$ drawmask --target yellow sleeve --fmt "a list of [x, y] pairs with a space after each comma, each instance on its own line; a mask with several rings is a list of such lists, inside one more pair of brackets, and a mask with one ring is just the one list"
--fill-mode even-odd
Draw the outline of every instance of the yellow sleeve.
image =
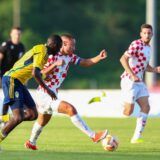
[[43, 67], [47, 61], [48, 56], [47, 53], [47, 48], [43, 45], [38, 45], [34, 47], [33, 63], [33, 67], [36, 67], [40, 69], [43, 69]]

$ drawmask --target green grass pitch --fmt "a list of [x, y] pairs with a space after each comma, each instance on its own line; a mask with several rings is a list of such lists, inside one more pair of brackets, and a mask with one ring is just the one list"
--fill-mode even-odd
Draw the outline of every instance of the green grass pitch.
[[23, 147], [24, 142], [29, 138], [33, 122], [24, 122], [17, 127], [7, 138], [1, 145], [2, 150], [0, 152], [0, 160], [160, 160], [160, 118], [149, 118], [148, 123], [143, 134], [144, 144], [130, 144], [130, 139], [132, 136], [135, 127], [135, 123], [136, 119], [134, 118], [83, 118], [89, 126], [97, 131], [107, 128], [112, 134], [117, 136], [119, 140], [119, 146], [118, 150], [114, 152], [110, 152], [104, 151], [100, 143], [96, 144], [91, 141], [88, 137], [72, 125], [69, 118], [65, 117], [53, 117], [49, 124], [46, 127], [40, 137], [37, 144], [39, 149], [38, 151], [32, 151], [28, 150]]

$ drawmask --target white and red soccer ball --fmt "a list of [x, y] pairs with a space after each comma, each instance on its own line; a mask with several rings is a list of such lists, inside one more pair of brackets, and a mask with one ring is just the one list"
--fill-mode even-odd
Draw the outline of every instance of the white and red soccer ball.
[[116, 137], [109, 134], [101, 141], [102, 143], [102, 148], [103, 146], [104, 150], [109, 151], [115, 151], [118, 147], [118, 143], [119, 145], [118, 140]]

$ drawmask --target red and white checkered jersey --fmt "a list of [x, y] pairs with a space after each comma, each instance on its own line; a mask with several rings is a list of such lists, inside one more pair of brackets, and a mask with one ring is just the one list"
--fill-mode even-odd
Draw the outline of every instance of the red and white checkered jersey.
[[[136, 40], [131, 43], [128, 49], [125, 53], [125, 55], [129, 57], [129, 65], [133, 72], [133, 73], [137, 75], [142, 82], [143, 79], [144, 71], [145, 71], [148, 64], [149, 64], [150, 56], [150, 50], [151, 50], [150, 46], [146, 44], [140, 39], [138, 40]], [[131, 75], [125, 71], [124, 72], [121, 76], [121, 78], [125, 78], [126, 77], [131, 78]]]
[[[66, 77], [67, 76], [67, 72], [69, 68], [69, 65], [72, 64], [78, 65], [80, 62], [81, 58], [76, 55], [77, 54], [63, 55], [63, 54], [59, 52], [60, 53], [57, 53], [54, 57], [53, 55], [49, 55], [48, 60], [44, 67], [45, 68], [49, 67], [51, 65], [55, 62], [59, 60], [63, 60], [64, 61], [64, 65], [62, 66], [56, 66], [52, 71], [47, 77], [44, 81], [47, 86], [52, 90], [54, 90], [52, 91], [58, 90], [58, 89]], [[38, 89], [42, 91], [44, 91], [42, 87], [39, 86]]]

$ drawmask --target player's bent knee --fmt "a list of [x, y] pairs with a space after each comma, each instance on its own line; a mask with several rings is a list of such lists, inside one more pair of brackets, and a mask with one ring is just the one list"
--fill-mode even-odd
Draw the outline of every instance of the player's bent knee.
[[30, 114], [29, 112], [28, 119], [29, 120], [36, 120], [38, 117], [38, 113], [36, 112], [31, 112]]
[[22, 122], [23, 121], [23, 117], [19, 115], [20, 116], [14, 116], [13, 119], [16, 124], [18, 124]]
[[25, 119], [26, 120], [33, 120], [37, 119], [38, 115], [38, 113], [36, 109], [26, 109], [25, 111], [24, 109]]
[[69, 103], [64, 101], [62, 102], [61, 103], [58, 109], [58, 112], [61, 113], [68, 114], [66, 115], [72, 116], [76, 114], [77, 114], [77, 112], [73, 105], [72, 105]]
[[34, 113], [32, 113], [30, 121], [31, 120], [36, 120], [38, 117], [38, 113], [36, 112]]
[[72, 105], [68, 104], [67, 109], [67, 114], [70, 116], [72, 116], [78, 113], [77, 112], [76, 110]]
[[32, 118], [32, 120], [36, 120], [38, 117], [38, 115], [34, 115]]
[[150, 106], [148, 104], [146, 107], [145, 105], [142, 109], [141, 107], [141, 111], [145, 113], [149, 113], [150, 109]]

